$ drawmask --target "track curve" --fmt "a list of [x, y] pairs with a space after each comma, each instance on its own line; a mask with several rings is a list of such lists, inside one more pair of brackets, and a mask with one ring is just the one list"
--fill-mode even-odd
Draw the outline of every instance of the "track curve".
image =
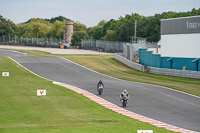
[[29, 56], [25, 54], [20, 53], [6, 50], [0, 50], [0, 56], [8, 56], [12, 58], [20, 64], [35, 73], [41, 76], [49, 79], [55, 81], [69, 84], [83, 89], [93, 94], [97, 94], [96, 90], [96, 86], [97, 82], [101, 79], [104, 83], [105, 87], [104, 92], [100, 97], [117, 105], [121, 106], [119, 99], [120, 94], [123, 89], [127, 89], [130, 95], [130, 99], [128, 105], [126, 109], [141, 115], [166, 123], [179, 127], [195, 131], [200, 132], [200, 98], [176, 91], [159, 86], [152, 85], [121, 80], [113, 78], [91, 71], [69, 61], [60, 58], [54, 57], [49, 57]]

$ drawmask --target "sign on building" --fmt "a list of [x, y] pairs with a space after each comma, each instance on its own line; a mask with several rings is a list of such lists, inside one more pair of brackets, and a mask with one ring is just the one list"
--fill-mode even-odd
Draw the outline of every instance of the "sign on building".
[[169, 19], [165, 19], [161, 20], [161, 35], [174, 34], [187, 34], [196, 33], [200, 33], [200, 16], [194, 16], [192, 17], [176, 18]]
[[160, 40], [161, 48], [161, 56], [164, 57], [171, 57], [190, 58], [198, 58], [200, 57], [200, 53], [199, 51], [200, 47], [199, 43], [200, 37], [200, 16], [193, 16], [189, 17], [185, 17], [177, 18], [165, 19], [161, 20], [161, 42]]

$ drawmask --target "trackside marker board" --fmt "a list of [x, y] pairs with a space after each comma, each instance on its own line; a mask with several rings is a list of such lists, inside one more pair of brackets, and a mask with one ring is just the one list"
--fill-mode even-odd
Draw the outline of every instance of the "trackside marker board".
[[43, 96], [44, 95], [45, 97], [46, 93], [46, 90], [37, 90], [37, 96]]
[[6, 76], [9, 77], [9, 72], [2, 72], [2, 76]]
[[137, 130], [137, 133], [153, 133], [153, 130]]

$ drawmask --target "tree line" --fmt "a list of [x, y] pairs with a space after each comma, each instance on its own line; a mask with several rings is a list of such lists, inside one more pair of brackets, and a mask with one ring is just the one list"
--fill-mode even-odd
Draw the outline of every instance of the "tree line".
[[[115, 19], [111, 19], [108, 21], [101, 20], [96, 26], [86, 28], [86, 25], [82, 24], [79, 22], [75, 22], [74, 27], [74, 33], [72, 37], [72, 41], [73, 45], [81, 45], [81, 39], [89, 39], [100, 40], [115, 41], [130, 42], [132, 36], [134, 36], [135, 26], [135, 20], [137, 20], [137, 36], [140, 37], [147, 38], [147, 41], [152, 42], [158, 42], [160, 39], [160, 20], [162, 19], [175, 18], [180, 17], [195, 16], [200, 15], [200, 8], [198, 9], [193, 8], [191, 11], [183, 12], [164, 12], [160, 14], [156, 14], [153, 16], [143, 16], [136, 13], [128, 14], [123, 17], [119, 17], [116, 21]], [[0, 36], [4, 35], [15, 36], [22, 36], [40, 38], [58, 38], [63, 39], [63, 35], [65, 31], [65, 21], [70, 19], [60, 16], [49, 19], [34, 18], [27, 21], [27, 22], [16, 24], [0, 15]]]

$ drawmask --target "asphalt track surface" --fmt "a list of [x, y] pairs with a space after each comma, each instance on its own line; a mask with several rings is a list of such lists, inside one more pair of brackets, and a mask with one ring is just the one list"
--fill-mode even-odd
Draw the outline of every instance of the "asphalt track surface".
[[119, 96], [124, 89], [128, 90], [130, 97], [130, 99], [126, 108], [128, 110], [147, 117], [169, 124], [186, 129], [195, 131], [200, 132], [200, 98], [163, 87], [146, 84], [127, 81], [120, 80], [116, 79], [96, 73], [64, 59], [55, 57], [48, 57], [30, 56], [28, 55], [6, 50], [0, 50], [0, 56], [8, 56], [10, 57], [31, 71], [43, 77], [51, 80], [68, 84], [75, 86], [88, 91], [94, 94], [98, 95], [96, 89], [97, 83], [100, 79], [103, 81], [105, 88], [103, 93], [100, 97], [117, 105], [121, 107], [121, 103], [119, 99]]

